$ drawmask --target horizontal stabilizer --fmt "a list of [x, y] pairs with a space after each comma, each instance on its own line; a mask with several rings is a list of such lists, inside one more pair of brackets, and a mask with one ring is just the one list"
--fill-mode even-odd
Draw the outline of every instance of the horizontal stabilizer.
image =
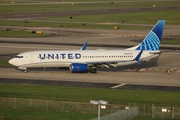
[[160, 54], [162, 52], [158, 51], [154, 51], [150, 52], [150, 54]]

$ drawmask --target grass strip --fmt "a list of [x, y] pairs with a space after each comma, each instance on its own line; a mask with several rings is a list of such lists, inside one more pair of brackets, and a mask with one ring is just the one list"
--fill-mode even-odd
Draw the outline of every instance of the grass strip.
[[[74, 112], [76, 113], [70, 112], [57, 112], [51, 111], [35, 110], [20, 109], [6, 108], [0, 108], [0, 119], [3, 120], [38, 120], [36, 119], [41, 120], [89, 120], [97, 117], [97, 114], [89, 114]], [[166, 120], [171, 120], [173, 119], [163, 118], [152, 118], [139, 117], [132, 119], [135, 120]]]
[[[180, 4], [180, 2], [177, 0], [169, 1], [163, 2], [165, 1], [155, 1], [157, 2], [151, 1], [143, 2], [138, 0], [134, 1], [119, 1], [113, 2], [114, 4], [110, 1], [106, 0], [106, 2], [99, 1], [100, 2], [99, 4], [97, 0], [96, 2], [95, 0], [93, 1], [98, 3], [93, 3], [89, 4], [90, 3], [83, 3], [85, 2], [89, 2], [89, 0], [84, 1], [79, 1], [75, 0], [69, 1], [71, 3], [61, 4], [56, 4], [52, 3], [52, 4], [50, 3], [54, 1], [46, 0], [46, 2], [51, 2], [48, 4], [38, 4], [37, 2], [37, 1], [31, 1], [33, 0], [29, 1], [28, 2], [30, 3], [37, 3], [37, 4], [22, 4], [25, 3], [28, 1], [23, 2], [21, 1], [15, 1], [12, 3], [10, 3], [14, 1], [1, 1], [0, 0], [0, 4], [7, 3], [7, 5], [1, 5], [0, 10], [0, 14], [5, 14], [10, 13], [8, 14], [17, 13], [26, 13], [45, 12], [55, 12], [75, 10], [92, 10], [109, 9], [113, 9], [132, 8], [154, 8], [151, 6], [155, 5], [158, 7], [171, 6], [175, 6], [179, 4]], [[64, 0], [63, 0], [59, 0], [62, 1], [58, 3], [65, 2], [69, 2]], [[80, 4], [75, 3], [72, 2], [84, 2]], [[38, 1], [40, 3], [42, 3], [45, 1]], [[57, 0], [53, 2], [58, 2], [58, 0]], [[11, 9], [8, 8], [11, 7]], [[92, 0], [91, 2], [93, 2]]]
[[[59, 25], [63, 25], [63, 28], [73, 28], [84, 29], [82, 28], [89, 29], [114, 29], [114, 26], [118, 26], [120, 28], [118, 29], [128, 30], [130, 29], [135, 30], [150, 29], [151, 27], [144, 26], [141, 24], [153, 24], [152, 26], [160, 19], [164, 19], [166, 20], [166, 24], [180, 24], [180, 22], [178, 19], [180, 18], [179, 15], [180, 10], [168, 10], [170, 11], [163, 10], [165, 11], [151, 12], [141, 12], [131, 13], [111, 14], [93, 15], [73, 16], [73, 19], [70, 19], [70, 16], [60, 17], [45, 17], [41, 19], [45, 21], [29, 21], [28, 23], [24, 23], [24, 21], [12, 20], [0, 20], [0, 26], [17, 26], [36, 27], [53, 27], [57, 28], [61, 26]], [[118, 24], [122, 22], [123, 21], [125, 21], [125, 24]], [[85, 26], [81, 25], [83, 24], [87, 24]], [[102, 24], [96, 24], [98, 23], [104, 23]], [[135, 24], [133, 25], [130, 24]]]
[[61, 112], [46, 111], [34, 110], [17, 109], [7, 108], [0, 108], [0, 119], [3, 120], [89, 120], [89, 119], [97, 117], [97, 115], [95, 114], [87, 114], [79, 113], [75, 112], [77, 113], [67, 112], [69, 113]]
[[161, 43], [166, 44], [173, 44], [177, 45], [180, 44], [180, 39], [173, 39], [169, 40], [162, 40]]
[[0, 67], [14, 67], [8, 63], [8, 60], [0, 60]]
[[[17, 4], [2, 5], [0, 8], [0, 14], [4, 14], [21, 13], [28, 13], [45, 12], [56, 12], [69, 11], [86, 10], [92, 10], [109, 9], [118, 9], [122, 7], [118, 6], [109, 4], [111, 3], [109, 2], [110, 3], [105, 3], [89, 4], [74, 4], [72, 5], [71, 3], [67, 4], [50, 4], [52, 3], [46, 4], [28, 4], [30, 5], [26, 4], [22, 5], [19, 4], [15, 5]], [[11, 7], [11, 9], [8, 8]]]
[[[116, 25], [118, 27], [117, 31], [119, 29], [130, 30], [132, 29], [137, 30], [148, 29], [148, 27], [144, 26], [140, 26], [136, 25], [132, 26], [133, 25], [127, 25], [111, 24], [103, 24], [89, 23], [85, 23], [83, 22], [79, 23], [72, 21], [67, 22], [69, 23], [61, 21], [59, 22], [51, 22], [41, 21], [43, 22], [37, 21], [29, 21], [29, 23], [24, 23], [23, 21], [5, 20], [0, 20], [0, 26], [17, 26], [34, 27], [44, 27], [59, 28], [63, 28], [80, 29], [98, 29], [113, 30]], [[4, 33], [0, 33], [0, 37], [1, 36], [6, 33], [5, 32], [5, 30]], [[59, 27], [62, 26], [64, 27]], [[30, 27], [29, 29], [31, 29]], [[86, 25], [83, 25], [84, 24]]]
[[28, 31], [18, 30], [12, 30], [11, 29], [12, 28], [8, 28], [6, 29], [10, 29], [10, 30], [6, 31], [8, 30], [0, 30], [0, 37], [42, 37], [49, 36], [51, 35], [47, 33], [37, 34], [36, 33], [32, 34], [32, 31]]
[[172, 120], [172, 118], [148, 118], [142, 117], [138, 117], [133, 119], [134, 120]]
[[[74, 16], [73, 15], [73, 19], [69, 19], [69, 16], [53, 17], [45, 17], [42, 19], [49, 20], [56, 20], [61, 21], [82, 22], [88, 22], [105, 23], [120, 23], [123, 21], [125, 21], [125, 23], [132, 24], [155, 24], [158, 20], [163, 19], [167, 20], [166, 21], [166, 24], [180, 24], [180, 20], [179, 22], [180, 16], [179, 17], [180, 10], [162, 10], [162, 11], [155, 12], [157, 11], [143, 12], [144, 11], [138, 12], [121, 13], [115, 14], [108, 14], [92, 15]], [[133, 30], [133, 25], [131, 25], [131, 26]]]
[[164, 92], [145, 90], [147, 91], [133, 90], [122, 90], [110, 89], [90, 88], [86, 88], [70, 87], [52, 86], [34, 85], [4, 84], [0, 83], [0, 97], [24, 98], [29, 99], [39, 99], [46, 100], [65, 101], [84, 102], [88, 102], [88, 104], [90, 100], [106, 100], [113, 104], [117, 104], [126, 103], [124, 104], [133, 103], [151, 103], [160, 105], [167, 104], [172, 104], [176, 106], [180, 106], [179, 100], [180, 96], [178, 92]]

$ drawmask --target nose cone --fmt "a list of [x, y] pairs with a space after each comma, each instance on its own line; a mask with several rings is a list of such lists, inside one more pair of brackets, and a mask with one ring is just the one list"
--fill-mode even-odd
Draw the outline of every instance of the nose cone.
[[16, 60], [13, 58], [8, 61], [9, 63], [10, 64], [16, 66], [15, 63], [16, 65]]

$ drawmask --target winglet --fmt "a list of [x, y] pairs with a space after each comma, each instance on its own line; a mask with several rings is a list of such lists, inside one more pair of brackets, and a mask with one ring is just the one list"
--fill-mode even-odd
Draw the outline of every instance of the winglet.
[[79, 50], [86, 50], [86, 47], [88, 42], [85, 42], [81, 49]]
[[141, 50], [134, 60], [138, 63], [141, 64], [140, 60], [139, 62], [141, 56], [143, 52], [143, 50]]

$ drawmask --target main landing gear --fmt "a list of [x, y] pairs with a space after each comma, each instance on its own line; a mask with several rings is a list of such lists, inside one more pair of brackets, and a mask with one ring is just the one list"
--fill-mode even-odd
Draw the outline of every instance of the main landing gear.
[[97, 73], [97, 71], [95, 67], [90, 67], [90, 72], [93, 73]]

